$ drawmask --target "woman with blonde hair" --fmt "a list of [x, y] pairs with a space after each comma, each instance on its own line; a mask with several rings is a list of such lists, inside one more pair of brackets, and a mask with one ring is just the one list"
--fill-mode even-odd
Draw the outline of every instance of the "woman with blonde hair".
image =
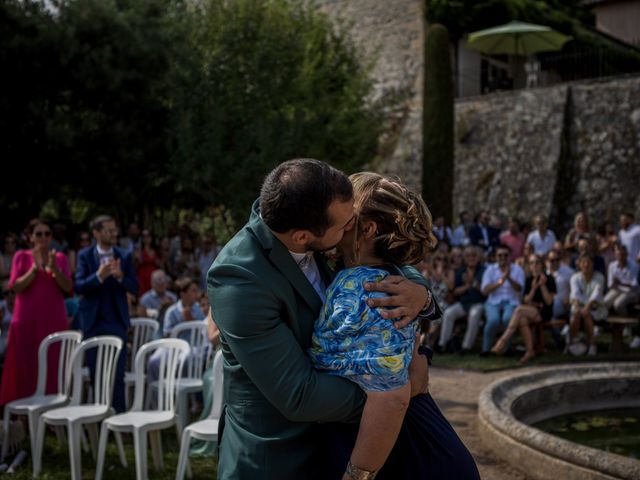
[[410, 384], [409, 370], [426, 367], [423, 361], [419, 363], [416, 336], [418, 324], [414, 322], [403, 328], [395, 328], [392, 322], [383, 318], [380, 309], [369, 308], [367, 301], [370, 297], [385, 295], [365, 292], [363, 283], [379, 281], [389, 275], [401, 274], [398, 266], [419, 263], [435, 244], [430, 213], [422, 199], [400, 183], [374, 173], [364, 172], [350, 176], [354, 191], [356, 225], [346, 233], [338, 246], [346, 268], [339, 272], [327, 291], [326, 302], [316, 323], [309, 355], [317, 369], [355, 381], [368, 395], [359, 427], [347, 424], [325, 427], [318, 466], [326, 470], [319, 478], [335, 479], [364, 478], [394, 479], [411, 478], [479, 478], [475, 462], [427, 391], [426, 379], [421, 385]]

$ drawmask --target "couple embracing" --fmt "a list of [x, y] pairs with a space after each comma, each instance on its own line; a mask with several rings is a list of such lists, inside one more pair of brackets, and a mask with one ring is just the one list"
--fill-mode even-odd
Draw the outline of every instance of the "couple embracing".
[[[478, 479], [479, 475], [473, 459], [427, 392], [428, 365], [426, 356], [416, 344], [417, 318], [436, 318], [441, 314], [420, 274], [410, 265], [422, 260], [434, 243], [430, 213], [421, 198], [398, 182], [373, 173], [359, 173], [349, 177], [325, 163], [310, 159], [296, 159], [281, 164], [267, 176], [248, 223], [224, 248], [208, 272], [208, 291], [215, 321], [220, 329], [224, 361], [224, 412], [220, 438], [218, 479], [401, 479]], [[337, 264], [323, 253], [335, 247], [342, 255]]]

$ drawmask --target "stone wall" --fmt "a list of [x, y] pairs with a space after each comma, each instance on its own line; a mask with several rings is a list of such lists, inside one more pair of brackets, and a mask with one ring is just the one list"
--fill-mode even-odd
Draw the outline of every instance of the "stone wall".
[[[522, 219], [530, 219], [535, 212], [550, 215], [555, 228], [569, 228], [575, 212], [586, 210], [596, 224], [616, 219], [622, 209], [632, 210], [640, 220], [640, 196], [637, 191], [640, 175], [640, 76], [630, 76], [459, 99], [456, 103], [456, 160], [454, 185], [454, 207], [456, 211], [486, 209], [505, 216], [516, 215]], [[387, 132], [383, 138], [382, 158], [369, 167], [381, 172], [398, 175], [413, 188], [420, 189], [422, 154], [422, 110], [423, 24], [420, 0], [310, 0], [331, 17], [345, 21], [367, 60], [375, 60], [373, 74], [376, 86], [373, 100], [396, 96], [401, 99], [398, 106], [390, 112]]]
[[320, 10], [349, 26], [350, 33], [368, 61], [374, 61], [373, 76], [375, 83], [374, 100], [392, 98], [400, 100], [388, 116], [388, 127], [383, 139], [384, 158], [370, 166], [380, 172], [398, 175], [414, 188], [420, 189], [422, 146], [423, 21], [421, 0], [313, 0]]
[[640, 199], [638, 186], [640, 179], [640, 77], [633, 76], [561, 85], [554, 87], [497, 94], [460, 100], [456, 104], [456, 159], [454, 201], [456, 211], [484, 208], [504, 216], [515, 215], [522, 219], [530, 219], [536, 212], [551, 216], [557, 228], [568, 229], [576, 212], [586, 211], [596, 225], [607, 221], [616, 220], [621, 210], [632, 210], [640, 219]]

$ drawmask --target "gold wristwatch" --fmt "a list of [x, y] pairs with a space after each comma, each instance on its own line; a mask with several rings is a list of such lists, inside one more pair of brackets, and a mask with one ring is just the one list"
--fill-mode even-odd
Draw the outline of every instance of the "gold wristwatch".
[[373, 480], [378, 472], [376, 471], [368, 471], [360, 468], [354, 465], [349, 460], [346, 470], [347, 475], [354, 480]]

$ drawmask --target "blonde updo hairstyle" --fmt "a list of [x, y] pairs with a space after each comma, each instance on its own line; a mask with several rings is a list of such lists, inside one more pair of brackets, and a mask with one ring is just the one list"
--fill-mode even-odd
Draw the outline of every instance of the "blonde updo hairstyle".
[[421, 196], [410, 190], [399, 182], [372, 172], [355, 173], [349, 177], [354, 189], [354, 208], [357, 218], [357, 226], [355, 248], [358, 249], [358, 237], [366, 219], [377, 223], [376, 235], [374, 239], [374, 254], [385, 262], [398, 265], [407, 264], [416, 264], [424, 259], [437, 242], [432, 232], [433, 227], [431, 214]]

